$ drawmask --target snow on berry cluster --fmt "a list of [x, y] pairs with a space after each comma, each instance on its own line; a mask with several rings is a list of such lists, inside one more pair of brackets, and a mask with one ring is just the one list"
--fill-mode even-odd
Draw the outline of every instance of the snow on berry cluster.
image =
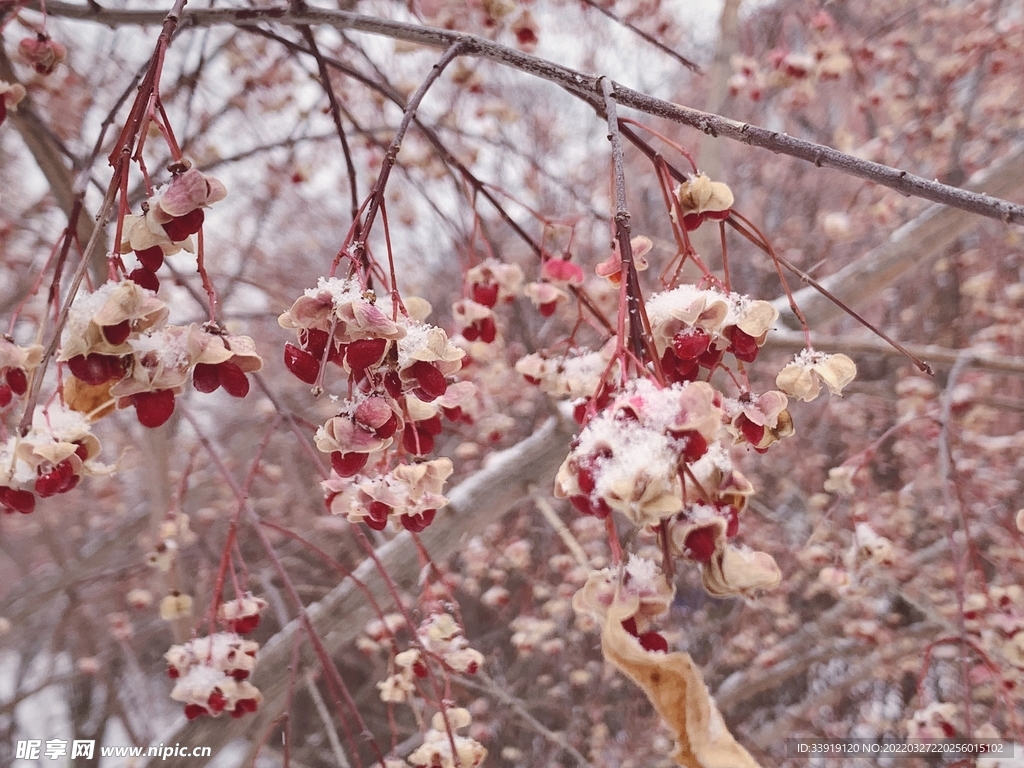
[[168, 676], [176, 681], [170, 697], [184, 704], [184, 713], [189, 720], [204, 716], [218, 717], [225, 712], [236, 718], [256, 711], [262, 699], [260, 691], [248, 681], [254, 666], [259, 644], [241, 636], [256, 629], [260, 622], [260, 614], [267, 605], [265, 600], [246, 593], [233, 600], [221, 604], [218, 610], [218, 620], [231, 631], [220, 632], [171, 647], [165, 655]]
[[480, 652], [470, 646], [457, 621], [448, 613], [439, 612], [431, 614], [416, 631], [416, 641], [418, 645], [396, 654], [393, 660], [392, 670], [388, 677], [377, 685], [382, 700], [388, 702], [404, 702], [416, 691], [416, 680], [428, 677], [428, 662], [432, 660], [440, 663], [447, 670], [470, 675], [475, 674], [483, 663], [484, 657]]
[[82, 415], [58, 403], [34, 412], [31, 430], [24, 436], [11, 435], [0, 447], [0, 508], [9, 513], [17, 512], [28, 514], [34, 511], [37, 498], [46, 498], [68, 492], [77, 486], [83, 476], [109, 474], [113, 469], [96, 460], [101, 450], [100, 442], [91, 432], [88, 422]]
[[665, 527], [672, 554], [700, 564], [706, 589], [716, 595], [744, 594], [778, 584], [779, 572], [770, 556], [732, 545], [729, 541], [739, 533], [740, 516], [753, 487], [735, 467], [719, 438], [727, 419], [720, 394], [705, 382], [691, 382], [660, 388], [653, 381], [642, 379], [631, 382], [585, 426], [556, 475], [555, 496], [567, 498], [579, 512], [602, 518], [619, 511], [636, 526]]
[[[836, 395], [852, 380], [856, 369], [848, 357], [806, 350], [783, 369], [776, 382], [780, 389], [757, 393], [745, 388], [731, 397], [709, 382], [720, 367], [732, 371], [729, 354], [742, 375], [742, 364], [754, 362], [778, 314], [770, 303], [715, 289], [684, 285], [652, 296], [645, 305], [659, 366], [650, 366], [640, 377], [623, 381], [611, 343], [599, 352], [573, 349], [561, 358], [536, 353], [520, 359], [517, 370], [551, 396], [576, 398], [575, 418], [583, 427], [556, 475], [555, 496], [568, 499], [579, 512], [603, 519], [617, 511], [634, 525], [662, 531], [667, 554], [700, 564], [706, 591], [717, 596], [744, 594], [777, 585], [781, 574], [770, 555], [731, 543], [740, 531], [740, 518], [754, 488], [733, 465], [727, 444], [745, 444], [762, 454], [776, 441], [794, 433], [787, 393], [808, 401], [819, 393], [822, 382]], [[698, 178], [679, 194], [687, 198], [686, 215], [729, 210], [731, 195]]]
[[441, 494], [445, 482], [453, 470], [452, 461], [445, 457], [413, 464], [400, 464], [388, 472], [370, 477], [358, 475], [349, 482], [335, 474], [322, 484], [327, 496], [327, 506], [333, 514], [345, 515], [350, 522], [364, 522], [374, 530], [383, 530], [390, 519], [395, 526], [416, 532], [424, 530], [433, 520], [438, 509], [446, 504], [448, 500]]
[[180, 326], [167, 324], [168, 309], [154, 291], [127, 280], [108, 282], [92, 293], [80, 295], [72, 306], [58, 360], [65, 362], [71, 377], [64, 384], [64, 399], [73, 408], [98, 418], [113, 408], [133, 407], [141, 425], [152, 428], [164, 424], [174, 412], [176, 396], [182, 393], [191, 374], [194, 388], [207, 394], [221, 387], [234, 397], [244, 397], [250, 389], [246, 374], [261, 370], [262, 362], [250, 337], [227, 334], [214, 326]]
[[482, 765], [488, 753], [484, 747], [473, 738], [449, 732], [468, 728], [472, 723], [472, 716], [466, 708], [449, 708], [444, 713], [436, 712], [432, 719], [432, 727], [425, 732], [423, 744], [408, 756], [408, 764], [415, 768], [473, 768]]
[[260, 691], [247, 680], [255, 665], [258, 643], [242, 638], [237, 632], [221, 632], [206, 637], [198, 638], [184, 644], [172, 646], [165, 655], [169, 677], [176, 681], [171, 694], [172, 699], [183, 703], [185, 716], [190, 720], [203, 716], [217, 717], [225, 713], [237, 718], [256, 711], [262, 699]]
[[733, 293], [725, 293], [712, 288], [702, 290], [690, 285], [682, 285], [672, 290], [655, 295], [646, 303], [654, 340], [666, 377], [671, 381], [691, 381], [696, 379], [702, 369], [712, 370], [721, 364], [725, 354], [730, 352], [739, 362], [754, 362], [769, 330], [779, 314], [770, 303]]
[[165, 257], [183, 251], [193, 252], [192, 235], [198, 233], [205, 219], [205, 208], [225, 198], [228, 191], [221, 182], [191, 167], [188, 161], [182, 161], [171, 167], [172, 179], [166, 186], [158, 190], [144, 203], [142, 215], [127, 215], [122, 222], [120, 250], [123, 255], [133, 251], [140, 264], [128, 275], [128, 279], [152, 291], [158, 290], [160, 284], [157, 272], [163, 264]]
[[0, 413], [6, 410], [16, 398], [26, 395], [30, 375], [40, 363], [44, 348], [38, 344], [25, 347], [18, 346], [11, 337], [4, 335], [0, 337]]
[[422, 300], [408, 300], [406, 310], [386, 313], [379, 307], [374, 291], [364, 290], [356, 279], [321, 278], [316, 288], [308, 290], [279, 319], [280, 326], [296, 330], [298, 344], [286, 343], [283, 357], [287, 368], [302, 381], [322, 388], [329, 363], [342, 371], [349, 387], [338, 413], [319, 428], [314, 439], [319, 450], [330, 455], [333, 472], [324, 487], [331, 510], [381, 530], [389, 519], [412, 530], [421, 530], [431, 523], [437, 508], [446, 502], [440, 492], [453, 467], [448, 459], [399, 464], [389, 471], [385, 469], [389, 454], [405, 454], [415, 459], [434, 451], [434, 438], [442, 432], [442, 415], [454, 420], [462, 417], [462, 406], [473, 398], [474, 388], [470, 382], [449, 383], [448, 378], [460, 370], [465, 352], [451, 342], [443, 330], [406, 313], [425, 316], [429, 309]]

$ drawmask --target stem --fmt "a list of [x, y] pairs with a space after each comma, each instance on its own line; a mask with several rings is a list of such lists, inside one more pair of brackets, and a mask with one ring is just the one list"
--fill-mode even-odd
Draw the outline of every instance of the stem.
[[620, 316], [618, 329], [621, 345], [624, 332], [622, 307], [629, 319], [629, 343], [631, 351], [642, 362], [647, 352], [647, 345], [644, 338], [640, 304], [640, 288], [630, 240], [629, 214], [626, 202], [624, 156], [618, 122], [615, 98], [611, 81], [601, 77], [600, 82], [604, 97], [608, 128], [608, 138], [612, 146], [613, 171], [615, 194], [614, 236], [619, 250], [621, 268], [620, 291]]
[[356, 233], [357, 240], [352, 255], [361, 262], [365, 259], [366, 249], [366, 240], [372, 228], [374, 221], [383, 201], [384, 191], [391, 171], [395, 164], [405, 134], [419, 106], [429, 89], [453, 60], [463, 53], [465, 47], [462, 42], [455, 42], [445, 52], [409, 100], [405, 112], [394, 137], [385, 155], [378, 178], [370, 194], [369, 206], [362, 225]]
[[[716, 138], [724, 138], [783, 154], [885, 186], [903, 195], [917, 197], [1012, 224], [1024, 224], [1024, 206], [1004, 200], [930, 180], [893, 167], [865, 160], [829, 147], [721, 116], [662, 100], [615, 83], [616, 98], [621, 105], [694, 128]], [[183, 22], [194, 27], [226, 25], [244, 27], [264, 21], [295, 27], [314, 24], [358, 31], [438, 48], [447, 48], [461, 42], [464, 55], [478, 56], [557, 84], [596, 109], [602, 109], [601, 87], [593, 76], [507, 47], [481, 37], [343, 11], [307, 8], [291, 11], [278, 7], [264, 8], [225, 8], [194, 10], [183, 15]], [[68, 3], [55, 0], [47, 4], [52, 16], [88, 20], [112, 27], [159, 24], [164, 17], [160, 12], [105, 9], [95, 4]], [[37, 0], [27, 6], [38, 7]]]

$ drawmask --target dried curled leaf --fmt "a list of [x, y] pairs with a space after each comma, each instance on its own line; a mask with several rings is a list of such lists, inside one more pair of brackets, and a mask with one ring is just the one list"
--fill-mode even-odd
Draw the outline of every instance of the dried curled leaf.
[[638, 641], [623, 628], [622, 621], [630, 617], [630, 603], [613, 603], [602, 630], [602, 649], [605, 658], [642, 688], [656, 710], [675, 733], [678, 744], [672, 758], [686, 768], [759, 768], [758, 763], [730, 734], [698, 669], [689, 654], [678, 652], [668, 654], [644, 650]]
[[781, 573], [774, 559], [770, 554], [730, 545], [718, 553], [704, 566], [702, 573], [703, 584], [708, 593], [716, 597], [725, 597], [743, 595], [776, 587], [781, 582]]

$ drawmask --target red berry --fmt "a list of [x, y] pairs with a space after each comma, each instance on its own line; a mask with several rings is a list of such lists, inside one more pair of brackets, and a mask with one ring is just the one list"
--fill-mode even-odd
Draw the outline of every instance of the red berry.
[[180, 671], [176, 667], [172, 666], [168, 666], [167, 674], [170, 679], [176, 679], [180, 677]]
[[668, 653], [668, 644], [664, 637], [655, 631], [648, 631], [639, 636], [639, 642], [644, 649], [650, 652], [657, 652]]
[[726, 209], [721, 211], [707, 211], [703, 213], [703, 216], [710, 220], [721, 221], [728, 219], [731, 214], [731, 209]]
[[688, 557], [699, 562], [709, 562], [716, 550], [717, 536], [718, 530], [716, 526], [706, 526], [692, 530], [687, 535], [684, 542], [685, 553]]
[[257, 628], [260, 622], [260, 614], [252, 614], [252, 615], [240, 617], [231, 622], [231, 630], [238, 634], [246, 634]]
[[195, 704], [187, 704], [184, 709], [184, 713], [187, 719], [191, 721], [197, 718], [208, 714], [207, 710], [202, 706]]
[[394, 370], [389, 370], [384, 377], [384, 386], [386, 391], [395, 399], [399, 399], [402, 395], [403, 387], [399, 374]]
[[699, 365], [705, 368], [710, 369], [718, 365], [724, 355], [725, 350], [720, 350], [713, 346], [711, 346], [706, 352], [699, 356], [698, 361]]
[[577, 510], [583, 514], [593, 516], [599, 519], [605, 519], [611, 514], [611, 508], [603, 498], [598, 497], [592, 500], [591, 497], [580, 495], [575, 495], [568, 498]]
[[213, 693], [211, 693], [207, 700], [207, 706], [210, 712], [217, 713], [222, 712], [226, 705], [226, 700], [222, 693], [216, 688]]
[[164, 252], [160, 246], [155, 246], [141, 251], [135, 251], [135, 254], [144, 268], [154, 273], [161, 267], [164, 261]]
[[0, 385], [0, 409], [6, 408], [13, 400], [14, 395], [10, 386], [6, 384]]
[[707, 350], [711, 342], [711, 336], [703, 329], [696, 328], [691, 330], [678, 333], [672, 340], [672, 346], [677, 356], [684, 361], [692, 361], [696, 359]]
[[549, 317], [553, 315], [557, 308], [557, 301], [550, 302], [541, 303], [538, 308], [540, 313], [543, 317]]
[[127, 278], [141, 287], [155, 292], [159, 290], [160, 283], [158, 278], [155, 273], [141, 266], [130, 272]]
[[359, 373], [380, 362], [387, 348], [388, 340], [381, 338], [363, 339], [354, 341], [348, 345], [345, 354], [345, 359], [353, 373]]
[[83, 462], [88, 460], [88, 448], [85, 444], [81, 443], [76, 443], [76, 448], [75, 453]]
[[247, 376], [237, 364], [227, 361], [222, 363], [218, 366], [219, 382], [228, 393], [234, 397], [239, 398], [244, 398], [248, 393], [250, 386]]
[[203, 393], [210, 393], [216, 390], [220, 385], [220, 379], [218, 371], [218, 366], [213, 364], [198, 363], [193, 370], [193, 384], [196, 390]]
[[629, 634], [635, 637], [638, 637], [638, 630], [635, 618], [631, 616], [621, 622], [623, 629]]
[[11, 511], [25, 514], [29, 514], [34, 511], [36, 502], [35, 496], [29, 491], [0, 486], [0, 505]]
[[590, 402], [589, 398], [582, 400], [573, 407], [573, 418], [576, 423], [581, 426], [583, 425], [586, 419], [587, 408]]
[[480, 339], [485, 343], [492, 343], [496, 337], [496, 326], [493, 318], [487, 317], [478, 322], [480, 330]]
[[461, 421], [464, 417], [464, 413], [460, 405], [450, 408], [446, 407], [442, 407], [442, 412], [447, 419], [454, 422]]
[[320, 370], [320, 360], [309, 353], [290, 343], [286, 343], [284, 349], [284, 362], [287, 369], [302, 381], [308, 384], [313, 384], [316, 380]]
[[745, 439], [753, 446], [758, 446], [764, 437], [766, 429], [763, 425], [759, 425], [755, 424], [742, 413], [736, 420], [736, 425]]
[[19, 396], [24, 395], [27, 390], [28, 382], [26, 372], [20, 368], [11, 368], [7, 370], [5, 378], [8, 386], [13, 393]]
[[389, 419], [382, 425], [373, 430], [372, 430], [375, 437], [383, 440], [392, 437], [397, 430], [398, 424], [398, 419], [397, 415], [393, 413]]
[[707, 452], [708, 446], [707, 440], [697, 430], [684, 430], [680, 431], [672, 431], [671, 436], [678, 440], [684, 441], [684, 446], [682, 452], [682, 457], [686, 462], [691, 463], [696, 461], [702, 457]]
[[117, 345], [124, 343], [131, 334], [131, 324], [129, 320], [125, 320], [120, 323], [102, 328], [103, 335], [110, 344]]
[[759, 351], [756, 339], [742, 331], [737, 327], [726, 328], [724, 333], [730, 341], [728, 351], [732, 352], [737, 359], [746, 362], [753, 362], [756, 358]]
[[237, 681], [241, 681], [247, 679], [251, 673], [249, 671], [242, 669], [236, 669], [231, 671], [230, 676]]
[[159, 427], [167, 421], [173, 413], [175, 405], [175, 396], [173, 390], [166, 389], [153, 392], [145, 392], [132, 395], [130, 399], [136, 410], [137, 417], [141, 425], [150, 428]]
[[479, 338], [480, 332], [477, 323], [474, 323], [462, 329], [462, 336], [468, 341], [475, 341]]
[[49, 471], [38, 475], [33, 488], [40, 498], [46, 498], [72, 489], [77, 483], [77, 477], [74, 473], [74, 469], [69, 460], [61, 462]]
[[445, 393], [447, 389], [447, 383], [444, 376], [436, 367], [425, 361], [417, 361], [411, 368], [411, 373], [418, 383], [419, 387], [416, 393], [417, 397], [425, 402], [430, 402]]
[[428, 670], [426, 665], [421, 661], [417, 661], [413, 663], [412, 670], [415, 676], [419, 678], [426, 678], [428, 674]]
[[232, 714], [233, 717], [239, 717], [249, 712], [253, 712], [257, 711], [258, 703], [256, 699], [242, 699], [237, 702], [236, 707]]
[[734, 506], [730, 505], [725, 508], [724, 512], [727, 521], [726, 536], [729, 538], [735, 537], [739, 531], [739, 510]]
[[368, 515], [364, 520], [369, 527], [378, 531], [382, 530], [386, 527], [392, 508], [382, 502], [376, 501], [372, 501], [368, 508]]
[[348, 453], [344, 453], [340, 451], [331, 452], [331, 465], [340, 477], [350, 477], [356, 475], [366, 464], [370, 454], [352, 452]]
[[495, 284], [473, 284], [471, 292], [471, 296], [474, 301], [489, 308], [493, 308], [497, 303], [499, 292], [499, 285]]
[[411, 532], [418, 533], [423, 531], [434, 520], [437, 509], [428, 509], [417, 515], [403, 514], [400, 519], [403, 527]]
[[177, 217], [162, 225], [167, 235], [172, 241], [179, 242], [184, 240], [191, 235], [199, 231], [203, 223], [205, 216], [203, 209], [197, 208], [181, 216]]
[[689, 214], [684, 214], [683, 223], [684, 228], [688, 231], [692, 231], [699, 227], [704, 220], [704, 215], [700, 213], [687, 213]]
[[121, 378], [125, 372], [120, 357], [117, 356], [98, 354], [72, 356], [67, 362], [68, 368], [75, 377], [84, 382], [91, 385], [99, 385], [116, 378]]
[[409, 452], [418, 455], [425, 455], [431, 452], [434, 447], [434, 440], [432, 435], [427, 431], [422, 429], [416, 424], [407, 424], [403, 432], [403, 446]]
[[311, 328], [309, 329], [303, 329], [299, 331], [299, 340], [302, 348], [309, 352], [318, 359], [322, 358], [323, 354], [326, 349], [328, 338], [327, 332], [319, 329]]
[[440, 416], [436, 415], [428, 419], [422, 421], [416, 422], [416, 425], [419, 430], [433, 437], [434, 436], [440, 435], [443, 430], [443, 425]]

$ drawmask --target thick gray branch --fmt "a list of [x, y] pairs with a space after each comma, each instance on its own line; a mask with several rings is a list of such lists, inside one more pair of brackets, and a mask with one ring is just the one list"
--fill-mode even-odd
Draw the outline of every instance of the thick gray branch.
[[[908, 271], [940, 256], [953, 241], [978, 224], [978, 220], [961, 209], [936, 205], [930, 207], [892, 233], [886, 242], [832, 275], [819, 281], [821, 285], [849, 305], [853, 306], [877, 296], [879, 292]], [[1017, 193], [1024, 185], [1024, 146], [1018, 145], [1002, 160], [972, 177], [966, 188], [974, 190], [985, 189], [999, 196]], [[843, 310], [808, 285], [795, 293], [794, 297], [811, 327], [815, 328], [841, 315]], [[800, 327], [784, 296], [773, 302], [780, 315], [780, 322], [792, 328]]]
[[[696, 128], [711, 136], [723, 137], [808, 161], [820, 167], [828, 166], [848, 174], [874, 182], [899, 192], [1009, 223], [1024, 224], [1024, 207], [977, 191], [970, 191], [932, 181], [895, 168], [864, 160], [829, 147], [662, 100], [615, 83], [614, 94], [618, 104]], [[557, 84], [601, 110], [603, 99], [598, 78], [501, 45], [480, 37], [341, 11], [321, 9], [280, 7], [275, 8], [187, 10], [181, 15], [180, 27], [228, 25], [245, 27], [265, 22], [298, 27], [305, 25], [321, 25], [378, 35], [439, 48], [446, 48], [461, 42], [467, 55], [486, 58]], [[107, 10], [97, 6], [54, 1], [46, 4], [50, 16], [90, 21], [113, 27], [128, 25], [154, 26], [163, 23], [164, 15], [161, 11]]]
[[[552, 418], [531, 437], [493, 457], [487, 467], [466, 479], [449, 493], [449, 505], [439, 512], [436, 520], [419, 538], [436, 562], [443, 562], [457, 553], [467, 540], [495, 522], [521, 500], [529, 496], [531, 486], [549, 482], [566, 454], [574, 425]], [[253, 680], [265, 697], [257, 714], [239, 720], [203, 718], [182, 724], [161, 739], [166, 744], [176, 743], [211, 746], [215, 754], [232, 739], [244, 737], [258, 740], [284, 706], [289, 678], [287, 668], [300, 622], [295, 619], [269, 641], [258, 654]], [[355, 640], [374, 614], [365, 596], [348, 578], [306, 611], [329, 654], [336, 654]], [[378, 549], [377, 555], [400, 590], [409, 590], [418, 582], [420, 567], [415, 545], [406, 531]], [[392, 603], [383, 578], [371, 560], [367, 559], [353, 573], [373, 594], [382, 607]], [[172, 758], [165, 761], [150, 761], [163, 767], [189, 768], [191, 758]], [[318, 663], [308, 648], [303, 655], [307, 664]]]

